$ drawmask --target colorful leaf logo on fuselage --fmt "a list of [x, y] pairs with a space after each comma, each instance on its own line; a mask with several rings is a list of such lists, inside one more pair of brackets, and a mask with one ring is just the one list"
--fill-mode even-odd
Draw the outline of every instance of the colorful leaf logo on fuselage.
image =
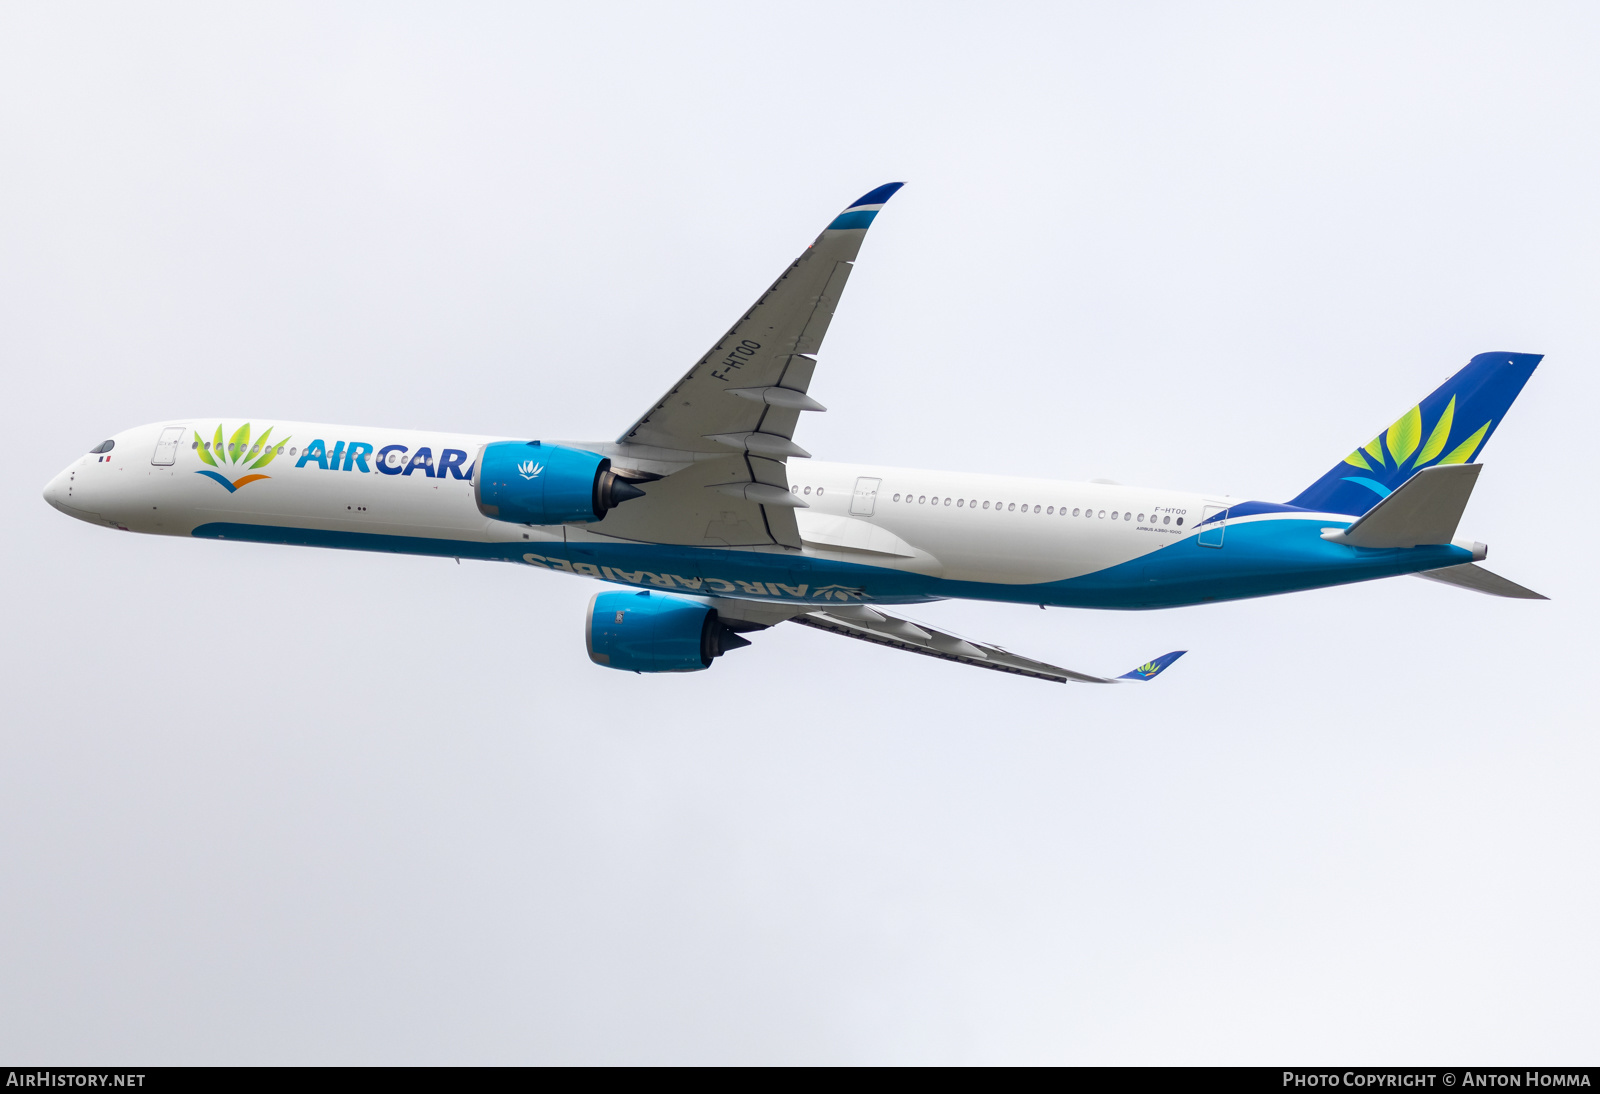
[[206, 441], [196, 432], [194, 449], [201, 461], [218, 470], [200, 470], [196, 472], [217, 482], [231, 493], [253, 482], [267, 479], [272, 476], [261, 474], [247, 474], [233, 479], [223, 471], [241, 470], [252, 472], [264, 467], [285, 450], [288, 436], [272, 442], [272, 426], [252, 443], [250, 423], [244, 423], [225, 442], [223, 426], [219, 424], [211, 441]]

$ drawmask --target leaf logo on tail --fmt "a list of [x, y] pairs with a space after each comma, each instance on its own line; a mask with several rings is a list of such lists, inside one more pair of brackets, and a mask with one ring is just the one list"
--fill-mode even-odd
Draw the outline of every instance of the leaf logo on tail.
[[217, 425], [213, 440], [208, 442], [195, 432], [195, 451], [201, 461], [216, 470], [201, 469], [196, 472], [218, 483], [231, 494], [251, 483], [267, 479], [272, 476], [248, 473], [235, 478], [234, 473], [238, 471], [253, 472], [269, 464], [282, 453], [289, 437], [271, 440], [272, 426], [252, 442], [250, 423], [244, 423], [225, 441], [222, 424]]
[[[1492, 418], [1443, 456], [1454, 425], [1456, 397], [1452, 396], [1438, 420], [1425, 430], [1419, 403], [1365, 446], [1352, 452], [1343, 462], [1359, 469], [1385, 475], [1404, 469], [1412, 458], [1411, 473], [1432, 465], [1462, 464], [1469, 462], [1485, 438], [1493, 423]], [[1362, 485], [1385, 498], [1392, 492], [1390, 488], [1368, 476], [1344, 476], [1345, 480]], [[1428, 438], [1423, 442], [1424, 431]]]

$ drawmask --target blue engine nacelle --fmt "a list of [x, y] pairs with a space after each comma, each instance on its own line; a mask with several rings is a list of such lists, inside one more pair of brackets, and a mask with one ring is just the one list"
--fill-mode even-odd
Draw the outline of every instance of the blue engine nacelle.
[[683, 672], [703, 670], [725, 651], [751, 644], [718, 618], [717, 611], [704, 604], [668, 595], [616, 591], [597, 593], [591, 601], [585, 628], [589, 658], [597, 664], [614, 669], [638, 672]]
[[601, 520], [610, 509], [632, 498], [643, 496], [643, 491], [611, 471], [611, 461], [593, 452], [534, 442], [501, 441], [485, 444], [479, 451], [473, 476], [475, 501], [482, 514], [495, 519], [521, 524], [544, 525]]

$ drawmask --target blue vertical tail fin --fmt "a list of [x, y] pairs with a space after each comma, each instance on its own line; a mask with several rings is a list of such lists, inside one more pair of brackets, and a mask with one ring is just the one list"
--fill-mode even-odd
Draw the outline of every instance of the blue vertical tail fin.
[[1471, 463], [1481, 452], [1540, 361], [1543, 355], [1503, 352], [1481, 353], [1420, 403], [1413, 407], [1369, 443], [1356, 449], [1288, 504], [1318, 511], [1360, 516], [1426, 466]]

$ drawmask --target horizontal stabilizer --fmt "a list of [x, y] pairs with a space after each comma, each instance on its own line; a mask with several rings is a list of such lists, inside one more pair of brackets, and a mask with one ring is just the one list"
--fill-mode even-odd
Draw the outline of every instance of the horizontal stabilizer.
[[1510, 598], [1548, 600], [1549, 598], [1501, 577], [1474, 563], [1459, 565], [1417, 573], [1413, 576], [1469, 589], [1489, 595]]
[[1143, 664], [1117, 679], [1147, 681], [1153, 679], [1188, 651], [1181, 650], [1170, 652]]
[[1325, 531], [1323, 538], [1333, 542], [1368, 548], [1401, 548], [1451, 543], [1482, 466], [1478, 464], [1451, 464], [1429, 467], [1418, 472], [1346, 529]]

